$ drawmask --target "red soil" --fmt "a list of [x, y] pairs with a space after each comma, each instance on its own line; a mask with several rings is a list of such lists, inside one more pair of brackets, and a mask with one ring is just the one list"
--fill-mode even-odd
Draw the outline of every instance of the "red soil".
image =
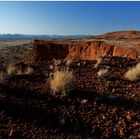
[[[123, 75], [128, 68], [131, 67], [140, 61], [139, 59], [132, 59], [117, 57], [105, 57], [98, 68], [94, 68], [96, 61], [83, 61], [73, 62], [69, 67], [74, 70], [75, 79], [73, 82], [73, 88], [69, 94], [62, 98], [52, 96], [49, 85], [49, 77], [51, 70], [49, 68], [53, 61], [42, 61], [39, 63], [30, 66], [35, 70], [33, 74], [29, 75], [22, 75], [10, 77], [4, 82], [0, 84], [0, 89], [1, 93], [0, 100], [0, 137], [3, 138], [113, 138], [139, 138], [140, 116], [140, 81], [132, 82], [126, 80]], [[97, 77], [97, 71], [102, 68], [109, 68], [109, 76], [104, 79]], [[18, 65], [27, 66], [20, 63]], [[61, 64], [62, 67], [65, 64]]]
[[[31, 62], [21, 62], [16, 64], [17, 68], [24, 70], [29, 66], [34, 69], [33, 73], [28, 75], [21, 75], [5, 76], [4, 81], [0, 81], [0, 138], [58, 138], [103, 138], [140, 138], [140, 80], [132, 82], [124, 78], [124, 73], [131, 67], [135, 66], [140, 60], [138, 51], [132, 47], [121, 48], [101, 40], [73, 40], [68, 40], [40, 41], [36, 40], [33, 45], [33, 49]], [[50, 89], [50, 77], [52, 72], [55, 71], [49, 68], [53, 63], [53, 58], [62, 60], [67, 59], [71, 59], [75, 60], [69, 65], [69, 69], [73, 71], [75, 79], [72, 82], [72, 86], [67, 96], [63, 97], [53, 95]], [[97, 73], [101, 68], [108, 69], [107, 77], [103, 78], [98, 77]], [[96, 59], [103, 54], [106, 55], [100, 64], [95, 69]], [[64, 61], [59, 66], [60, 68], [66, 65]], [[6, 71], [5, 65], [0, 70]], [[121, 55], [127, 55], [126, 58]]]
[[100, 35], [95, 36], [92, 38], [97, 38], [112, 39], [140, 39], [140, 31], [128, 30], [126, 31], [121, 31], [111, 32]]

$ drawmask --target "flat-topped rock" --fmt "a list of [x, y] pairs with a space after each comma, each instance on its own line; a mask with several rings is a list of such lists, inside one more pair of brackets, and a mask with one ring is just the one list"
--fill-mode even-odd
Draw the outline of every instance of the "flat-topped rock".
[[33, 55], [32, 57], [34, 62], [47, 60], [58, 59], [63, 59], [82, 60], [97, 60], [99, 57], [107, 55], [108, 56], [118, 56], [130, 58], [138, 58], [140, 55], [137, 50], [139, 50], [132, 47], [123, 46], [113, 45], [105, 41], [98, 40], [94, 40], [88, 41], [90, 40], [71, 41], [70, 43], [70, 39], [67, 43], [52, 41], [35, 40], [33, 44]]

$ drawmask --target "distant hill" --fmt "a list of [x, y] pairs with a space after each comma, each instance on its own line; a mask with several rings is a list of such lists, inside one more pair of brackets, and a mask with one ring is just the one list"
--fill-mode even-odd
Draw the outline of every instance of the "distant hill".
[[100, 35], [93, 36], [90, 38], [101, 39], [99, 38], [104, 39], [140, 39], [140, 31], [131, 30], [128, 30], [124, 31], [120, 31], [110, 32]]
[[0, 34], [0, 39], [37, 39], [35, 38], [40, 39], [44, 39], [59, 38], [81, 38], [90, 37], [87, 35], [32, 35], [18, 34]]

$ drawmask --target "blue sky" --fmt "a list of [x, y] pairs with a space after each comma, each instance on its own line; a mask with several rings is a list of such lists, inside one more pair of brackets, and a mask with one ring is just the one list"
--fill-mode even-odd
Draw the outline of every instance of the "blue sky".
[[57, 34], [61, 35], [90, 34], [101, 34], [107, 32], [119, 30], [140, 30], [140, 2], [98, 2], [93, 1], [87, 2], [75, 2], [77, 1], [71, 2], [66, 1], [64, 2], [40, 2], [42, 1], [36, 2], [27, 2], [0, 2], [0, 34], [5, 33], [10, 33], [33, 34], [51, 34], [49, 35]]

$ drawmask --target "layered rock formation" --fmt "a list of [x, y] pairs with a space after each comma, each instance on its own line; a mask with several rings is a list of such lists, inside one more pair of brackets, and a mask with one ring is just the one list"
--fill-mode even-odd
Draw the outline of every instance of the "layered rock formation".
[[38, 41], [40, 40], [36, 40], [34, 41], [33, 50], [33, 60], [35, 61], [50, 60], [55, 58], [56, 59], [61, 59], [66, 58], [68, 53], [68, 49], [65, 45], [57, 44], [50, 42], [46, 42], [42, 40]]
[[117, 32], [112, 32], [101, 35], [95, 36], [88, 38], [76, 40], [77, 39], [55, 39], [47, 41], [39, 40], [35, 40], [33, 46], [33, 60], [34, 62], [44, 60], [59, 59], [63, 59], [68, 58], [66, 59], [86, 60], [96, 60], [101, 56], [107, 55], [112, 56], [116, 56], [132, 58], [140, 58], [140, 32], [138, 31], [119, 31]]
[[56, 43], [55, 41], [51, 42], [52, 41], [35, 40], [33, 47], [33, 60], [34, 62], [39, 61], [46, 60], [59, 59], [63, 59], [67, 58], [67, 59], [86, 60], [96, 60], [101, 56], [105, 55], [114, 56], [118, 56], [132, 58], [138, 58], [139, 56], [139, 55], [136, 49], [132, 47], [128, 47], [116, 46], [111, 44], [104, 41], [100, 41], [96, 40], [92, 41], [86, 40], [76, 41], [70, 42], [70, 41], [66, 43], [58, 42]]
[[132, 48], [128, 47], [115, 46], [113, 52], [113, 56], [127, 57], [130, 58], [138, 58], [139, 56], [139, 55], [136, 49], [131, 47]]
[[111, 45], [106, 43], [107, 42], [99, 41], [82, 41], [76, 44], [74, 44], [68, 45], [68, 48], [69, 52], [67, 56], [68, 59], [89, 60], [97, 60], [97, 58], [103, 55], [112, 55], [113, 53], [114, 46]]

